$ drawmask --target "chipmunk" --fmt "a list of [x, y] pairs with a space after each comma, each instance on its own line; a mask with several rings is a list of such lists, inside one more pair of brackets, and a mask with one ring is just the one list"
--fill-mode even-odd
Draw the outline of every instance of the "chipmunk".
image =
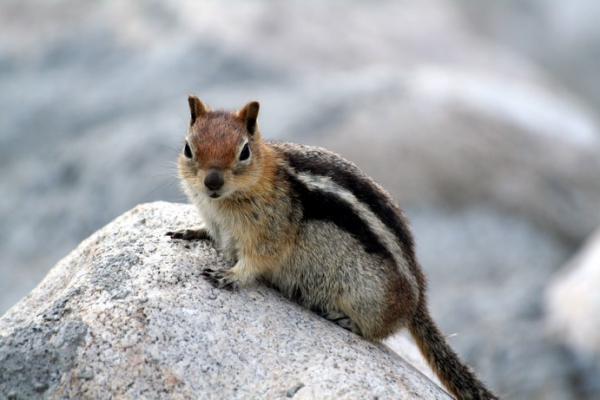
[[188, 98], [191, 118], [183, 150], [178, 159], [178, 168], [184, 191], [197, 208], [204, 222], [202, 226], [166, 233], [173, 239], [211, 239], [226, 257], [235, 265], [231, 268], [206, 269], [201, 273], [214, 287], [235, 290], [257, 281], [266, 282], [287, 297], [371, 341], [379, 341], [403, 328], [408, 328], [426, 359], [445, 387], [458, 399], [498, 399], [459, 358], [447, 343], [428, 311], [425, 276], [415, 256], [413, 236], [403, 212], [389, 194], [356, 166], [339, 155], [317, 147], [262, 140], [257, 123], [259, 103], [253, 100], [236, 112], [212, 110], [191, 94]]

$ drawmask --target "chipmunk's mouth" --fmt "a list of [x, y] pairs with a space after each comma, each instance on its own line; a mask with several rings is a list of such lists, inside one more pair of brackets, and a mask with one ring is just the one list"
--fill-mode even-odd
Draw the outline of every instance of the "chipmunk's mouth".
[[231, 195], [232, 191], [231, 191], [224, 188], [223, 189], [215, 190], [207, 190], [205, 193], [206, 196], [213, 200], [215, 200], [222, 199]]

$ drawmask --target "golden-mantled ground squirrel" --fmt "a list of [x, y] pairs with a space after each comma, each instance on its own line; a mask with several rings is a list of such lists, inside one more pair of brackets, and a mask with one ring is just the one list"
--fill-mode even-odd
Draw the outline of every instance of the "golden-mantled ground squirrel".
[[210, 239], [234, 265], [231, 269], [206, 269], [201, 273], [216, 288], [237, 289], [256, 281], [266, 282], [291, 299], [369, 340], [378, 341], [405, 327], [410, 331], [428, 362], [448, 390], [459, 399], [497, 399], [495, 395], [486, 388], [450, 347], [428, 312], [425, 277], [415, 257], [413, 238], [401, 209], [387, 192], [350, 162], [338, 155], [320, 148], [288, 143], [262, 141], [257, 123], [259, 102], [250, 102], [237, 112], [212, 111], [195, 96], [189, 95], [191, 119], [184, 147], [178, 161], [178, 167], [185, 193], [197, 207], [205, 224], [196, 228], [166, 233], [174, 239]]

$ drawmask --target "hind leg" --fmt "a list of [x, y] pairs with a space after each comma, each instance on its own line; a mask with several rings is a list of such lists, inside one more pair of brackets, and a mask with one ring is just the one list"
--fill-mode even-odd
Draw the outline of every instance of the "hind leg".
[[351, 296], [340, 296], [334, 309], [339, 311], [337, 316], [332, 315], [332, 317], [340, 319], [341, 323], [350, 325], [352, 331], [359, 334], [366, 339], [370, 341], [376, 342], [388, 336], [399, 328], [398, 324], [399, 320], [396, 310], [390, 309], [385, 303], [385, 299], [383, 295], [372, 290], [353, 291]]

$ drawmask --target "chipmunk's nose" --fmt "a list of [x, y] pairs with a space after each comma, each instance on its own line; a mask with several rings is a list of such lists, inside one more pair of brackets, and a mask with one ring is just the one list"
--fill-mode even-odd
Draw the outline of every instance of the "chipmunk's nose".
[[204, 183], [207, 188], [211, 190], [217, 190], [219, 189], [223, 186], [224, 182], [223, 174], [221, 171], [215, 170], [209, 170], [206, 176], [205, 175]]

